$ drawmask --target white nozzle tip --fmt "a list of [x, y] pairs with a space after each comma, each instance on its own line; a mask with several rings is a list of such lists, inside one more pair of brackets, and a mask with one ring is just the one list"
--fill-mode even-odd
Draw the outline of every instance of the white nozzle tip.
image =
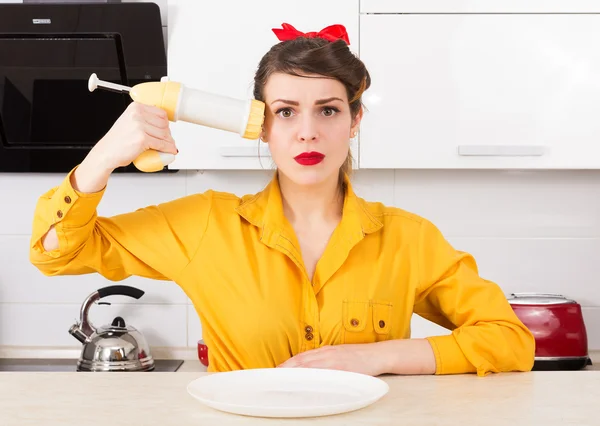
[[90, 77], [88, 81], [88, 88], [90, 92], [92, 92], [97, 88], [99, 79], [95, 73], [93, 73]]

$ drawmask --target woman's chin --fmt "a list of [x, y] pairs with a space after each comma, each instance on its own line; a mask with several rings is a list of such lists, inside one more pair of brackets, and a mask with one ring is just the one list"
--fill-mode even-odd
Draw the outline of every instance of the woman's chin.
[[317, 166], [299, 166], [293, 167], [293, 170], [285, 169], [284, 170], [280, 169], [281, 173], [290, 181], [296, 185], [303, 186], [316, 186], [324, 184], [330, 179], [334, 178], [337, 179], [338, 171], [332, 171], [327, 168]]

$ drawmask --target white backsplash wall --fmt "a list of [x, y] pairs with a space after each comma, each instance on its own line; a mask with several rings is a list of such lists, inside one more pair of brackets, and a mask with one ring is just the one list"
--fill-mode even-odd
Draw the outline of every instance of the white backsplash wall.
[[[355, 189], [365, 199], [400, 207], [421, 215], [435, 223], [457, 249], [471, 252], [476, 258], [482, 276], [498, 283], [506, 293], [530, 291], [562, 293], [582, 303], [588, 332], [590, 349], [600, 349], [600, 242], [600, 171], [534, 171], [530, 172], [472, 171], [383, 170], [379, 171], [358, 171], [353, 178]], [[97, 275], [45, 277], [29, 263], [28, 252], [33, 210], [38, 197], [63, 179], [63, 174], [0, 174], [0, 346], [18, 346], [79, 347], [78, 343], [67, 331], [78, 318], [80, 305], [87, 295], [100, 287], [115, 284]], [[91, 311], [92, 321], [98, 325], [109, 323], [117, 314], [143, 332], [152, 346], [171, 347], [193, 347], [202, 334], [197, 315], [183, 291], [175, 283], [155, 281], [135, 277], [122, 282], [145, 290], [146, 294], [138, 301], [124, 297], [112, 297], [112, 306], [94, 306]], [[271, 177], [272, 171], [219, 171], [215, 172], [183, 172], [172, 174], [113, 175], [99, 210], [100, 215], [112, 215], [209, 189], [233, 192], [239, 195], [260, 191]], [[418, 337], [446, 331], [415, 316], [412, 335]]]

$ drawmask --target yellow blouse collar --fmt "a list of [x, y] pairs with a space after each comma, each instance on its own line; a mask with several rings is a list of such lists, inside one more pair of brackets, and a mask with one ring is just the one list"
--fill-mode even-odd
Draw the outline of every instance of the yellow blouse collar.
[[[263, 229], [263, 237], [268, 239], [294, 233], [284, 215], [282, 199], [277, 172], [274, 177], [264, 190], [254, 195], [245, 196], [236, 210], [242, 217], [255, 226]], [[339, 228], [341, 236], [353, 240], [357, 237], [361, 238], [366, 234], [375, 232], [382, 228], [383, 224], [369, 210], [366, 202], [355, 194], [348, 175], [344, 174], [344, 179], [346, 191], [342, 216]]]

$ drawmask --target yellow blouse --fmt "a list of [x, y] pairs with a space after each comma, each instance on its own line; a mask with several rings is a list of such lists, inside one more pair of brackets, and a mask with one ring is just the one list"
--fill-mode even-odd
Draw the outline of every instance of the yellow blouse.
[[[111, 217], [99, 217], [96, 210], [105, 190], [89, 194], [79, 193], [69, 184], [74, 168], [61, 184], [40, 197], [35, 212], [30, 251], [30, 261], [47, 276], [98, 272], [109, 280], [122, 280], [132, 275], [176, 282], [192, 301], [203, 325], [203, 337], [209, 348], [209, 371], [275, 367], [296, 354], [325, 345], [375, 342], [385, 340], [410, 338], [411, 315], [415, 313], [451, 330], [451, 334], [429, 337], [437, 365], [436, 375], [475, 372], [480, 375], [504, 371], [528, 371], [534, 366], [534, 337], [516, 316], [500, 288], [495, 284], [480, 277], [474, 260], [469, 254], [455, 250], [431, 222], [403, 210], [364, 200], [356, 196], [348, 179], [342, 218], [316, 268], [312, 282], [307, 275], [294, 231], [284, 216], [277, 177], [262, 192], [242, 197], [212, 190]], [[55, 224], [60, 248], [49, 252], [44, 250], [40, 239]]]

